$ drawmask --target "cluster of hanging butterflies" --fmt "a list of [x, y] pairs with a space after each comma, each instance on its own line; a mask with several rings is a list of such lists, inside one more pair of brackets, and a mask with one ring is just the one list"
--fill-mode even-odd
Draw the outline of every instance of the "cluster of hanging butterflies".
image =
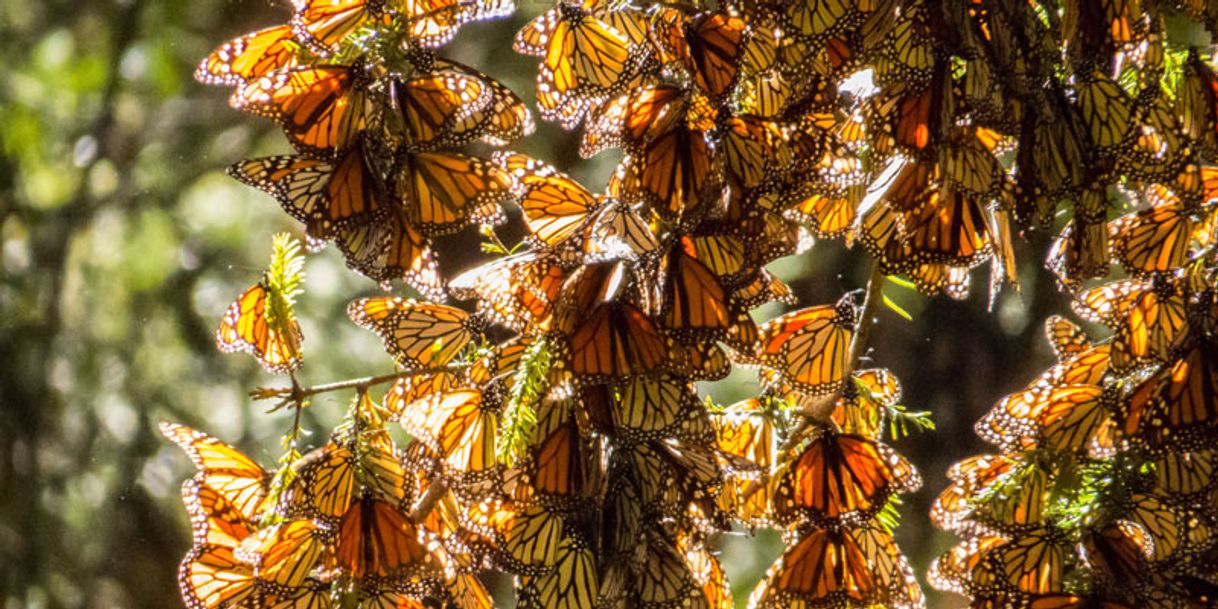
[[502, 221], [499, 205], [510, 199], [509, 181], [502, 170], [486, 159], [457, 151], [464, 144], [479, 141], [501, 146], [533, 131], [532, 115], [517, 96], [500, 83], [473, 68], [437, 55], [433, 48], [449, 41], [464, 22], [509, 14], [513, 5], [501, 0], [303, 0], [296, 3], [290, 24], [256, 31], [226, 43], [206, 58], [195, 73], [199, 81], [236, 88], [228, 102], [235, 108], [277, 121], [299, 154], [246, 160], [229, 167], [229, 174], [274, 196], [289, 215], [303, 223], [312, 245], [333, 241], [352, 269], [382, 284], [401, 279], [429, 298], [442, 298], [445, 292], [430, 241], [476, 224]]
[[[1196, 52], [1169, 49], [1163, 24], [1168, 12], [1218, 25], [1218, 12], [1205, 3], [1102, 0], [1027, 2], [915, 0], [824, 0], [655, 3], [562, 0], [516, 34], [515, 50], [538, 58], [537, 103], [541, 117], [581, 131], [581, 156], [618, 147], [625, 155], [600, 195], [543, 161], [505, 150], [484, 159], [459, 151], [470, 142], [504, 146], [532, 131], [531, 114], [513, 93], [478, 70], [435, 55], [466, 21], [506, 15], [513, 7], [497, 0], [300, 0], [289, 23], [226, 43], [199, 67], [200, 80], [237, 87], [231, 105], [280, 122], [298, 155], [243, 161], [231, 175], [273, 195], [315, 243], [333, 241], [352, 269], [384, 285], [400, 278], [431, 302], [384, 295], [350, 303], [350, 319], [377, 334], [402, 373], [378, 402], [362, 387], [343, 425], [324, 446], [302, 457], [291, 452], [273, 476], [220, 442], [180, 427], [167, 430], [201, 470], [183, 489], [197, 538], [180, 571], [183, 594], [191, 608], [489, 606], [476, 574], [491, 568], [514, 574], [518, 603], [525, 608], [727, 608], [732, 600], [712, 543], [732, 522], [782, 529], [788, 547], [750, 597], [755, 607], [921, 607], [923, 596], [890, 531], [898, 498], [921, 484], [916, 470], [882, 440], [900, 413], [900, 386], [886, 369], [856, 369], [864, 346], [857, 295], [755, 323], [749, 310], [768, 302], [795, 303], [791, 290], [764, 266], [807, 248], [813, 237], [859, 243], [883, 275], [906, 275], [921, 291], [965, 298], [972, 267], [992, 262], [992, 289], [1014, 279], [1013, 227], [1049, 224], [1063, 202], [1074, 211], [1050, 258], [1064, 285], [1074, 289], [1115, 261], [1130, 278], [1080, 295], [1080, 315], [1115, 329], [1112, 342], [1094, 347], [1063, 321], [1053, 326], [1063, 361], [980, 425], [1004, 454], [961, 464], [935, 512], [935, 521], [969, 538], [936, 565], [935, 583], [971, 595], [979, 606], [1074, 607], [1091, 600], [1206, 599], [1210, 492], [1206, 443], [1214, 434], [1214, 207], [1218, 173], [1205, 163], [1218, 153], [1218, 78]], [[291, 273], [270, 272], [233, 305], [216, 335], [223, 349], [248, 351], [275, 373], [299, 367], [301, 334], [291, 315]], [[445, 282], [431, 240], [480, 224], [491, 235], [507, 204], [518, 205], [527, 234], [520, 247]], [[760, 368], [761, 396], [722, 409], [701, 400], [694, 383], [722, 379], [734, 363]], [[1084, 514], [1055, 482], [1067, 474], [1104, 500]], [[1175, 545], [1156, 540], [1159, 513], [1174, 515]], [[1109, 222], [1118, 198], [1139, 209]], [[1170, 560], [1142, 569], [1147, 548]], [[845, 86], [864, 72], [874, 86]], [[448, 296], [471, 303], [467, 308], [438, 303]]]
[[[1020, 120], [1015, 180], [1016, 216], [1049, 219], [1061, 199], [1073, 200], [1074, 214], [1050, 252], [1049, 266], [1074, 296], [1074, 310], [1082, 320], [1108, 327], [1112, 337], [1094, 344], [1076, 324], [1055, 315], [1046, 327], [1059, 361], [1022, 390], [1003, 398], [977, 423], [976, 432], [1000, 452], [966, 459], [948, 470], [949, 485], [935, 502], [931, 520], [963, 539], [933, 564], [929, 581], [938, 588], [967, 595], [975, 607], [1209, 607], [1218, 599], [1218, 548], [1213, 451], [1218, 435], [1218, 357], [1215, 225], [1218, 216], [1213, 143], [1218, 110], [1214, 72], [1194, 48], [1181, 50], [1167, 38], [1168, 15], [1195, 17], [1214, 30], [1213, 7], [1187, 4], [1081, 0], [1064, 3], [1061, 22], [1031, 19], [1016, 50], [1065, 47], [1060, 61], [1073, 75], [1068, 87], [1057, 78], [1006, 111]], [[975, 5], [972, 14], [988, 22], [991, 43], [1009, 28], [991, 26], [1023, 10]], [[1086, 280], [1112, 274], [1118, 278], [1096, 286]], [[1122, 201], [1125, 214], [1109, 213]]]

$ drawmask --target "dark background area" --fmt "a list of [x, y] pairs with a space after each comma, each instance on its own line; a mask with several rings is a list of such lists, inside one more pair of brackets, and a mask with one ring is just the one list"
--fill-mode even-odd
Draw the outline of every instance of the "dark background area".
[[[276, 126], [227, 108], [225, 90], [204, 87], [190, 78], [196, 64], [209, 51], [237, 34], [286, 21], [288, 3], [195, 1], [23, 2], [0, 0], [0, 353], [0, 605], [8, 609], [77, 607], [144, 608], [181, 606], [174, 574], [190, 535], [177, 490], [191, 465], [155, 431], [158, 420], [184, 421], [237, 445], [270, 467], [291, 417], [244, 397], [254, 386], [283, 384], [247, 357], [221, 355], [211, 335], [229, 302], [260, 276], [274, 231], [300, 231], [271, 199], [224, 176], [223, 167], [244, 157], [289, 151]], [[930, 527], [926, 514], [951, 462], [986, 449], [972, 432], [972, 423], [1001, 396], [1020, 387], [1052, 360], [1040, 328], [1046, 315], [1066, 312], [1066, 300], [1043, 271], [1044, 235], [1019, 245], [1023, 291], [1006, 290], [989, 310], [986, 269], [978, 269], [968, 302], [929, 299], [891, 283], [885, 292], [914, 316], [912, 322], [884, 309], [872, 337], [871, 363], [892, 368], [902, 380], [909, 409], [933, 411], [936, 430], [899, 441], [896, 447], [920, 467], [927, 484], [905, 503], [898, 539], [920, 573], [952, 539]], [[297, 304], [306, 337], [302, 382], [311, 384], [390, 371], [390, 363], [371, 335], [352, 326], [344, 312], [348, 300], [379, 289], [346, 270], [338, 253], [330, 249], [308, 259], [306, 293]], [[515, 18], [468, 26], [445, 53], [485, 70], [532, 103], [535, 61], [510, 51], [511, 34], [546, 4], [524, 1]], [[867, 257], [828, 241], [772, 267], [794, 287], [803, 305], [831, 302], [866, 278]], [[516, 148], [556, 164], [599, 191], [617, 158], [608, 153], [591, 160], [577, 159], [577, 137], [546, 123]], [[725, 535], [725, 562], [741, 604], [778, 550], [777, 535]], [[349, 396], [335, 394], [319, 399], [305, 416], [318, 442], [341, 415]], [[442, 261], [449, 272], [471, 267], [476, 234], [441, 241]], [[719, 402], [745, 397], [752, 389], [751, 374], [741, 373], [708, 389]], [[932, 607], [960, 606], [964, 601], [929, 593]], [[756, 313], [765, 318], [781, 311], [767, 306]]]

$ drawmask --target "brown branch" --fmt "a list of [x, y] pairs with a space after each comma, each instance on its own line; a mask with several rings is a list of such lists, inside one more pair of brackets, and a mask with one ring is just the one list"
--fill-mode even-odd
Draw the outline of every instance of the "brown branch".
[[[879, 261], [874, 261], [872, 266], [866, 289], [862, 310], [852, 341], [844, 376], [846, 380], [841, 388], [796, 411], [802, 418], [777, 451], [776, 455], [782, 455], [792, 450], [813, 422], [828, 422], [835, 406], [851, 376], [857, 368], [866, 349], [878, 302], [882, 300], [882, 290], [885, 277], [880, 270]], [[743, 491], [743, 497], [750, 497], [759, 490], [767, 481], [763, 480], [754, 480]]]
[[409, 514], [410, 520], [415, 523], [419, 523], [428, 516], [434, 507], [448, 490], [447, 484], [441, 479], [437, 479], [429, 487], [423, 496], [413, 505]]
[[283, 406], [291, 402], [299, 403], [312, 396], [323, 393], [352, 389], [364, 391], [371, 387], [414, 375], [450, 372], [466, 367], [466, 365], [453, 365], [440, 367], [414, 369], [381, 375], [352, 379], [307, 387], [301, 387], [293, 381], [293, 385], [289, 387], [258, 387], [248, 393], [250, 397], [256, 400], [264, 400], [276, 398], [285, 398]]
[[861, 360], [867, 349], [871, 327], [873, 326], [877, 303], [882, 300], [882, 290], [885, 277], [880, 270], [879, 261], [874, 261], [872, 266], [858, 323], [853, 337], [846, 367], [843, 372], [844, 382], [841, 388], [797, 411], [797, 413], [815, 421], [824, 422], [828, 421], [836, 404], [851, 376], [857, 369]]

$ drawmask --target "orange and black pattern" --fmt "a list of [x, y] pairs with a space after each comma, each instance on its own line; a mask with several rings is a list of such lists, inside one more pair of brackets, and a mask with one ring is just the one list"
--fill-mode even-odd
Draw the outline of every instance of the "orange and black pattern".
[[[991, 266], [989, 294], [1017, 281], [1014, 239], [1039, 230], [1057, 234], [1047, 263], [1075, 299], [1077, 316], [1112, 330], [1101, 343], [1061, 316], [1047, 326], [1058, 362], [1023, 390], [1004, 398], [976, 427], [1000, 452], [956, 464], [931, 518], [963, 539], [933, 565], [931, 584], [969, 596], [974, 607], [1193, 607], [1210, 605], [1218, 589], [1212, 443], [1218, 436], [1218, 208], [1218, 78], [1203, 52], [1168, 38], [1168, 19], [1191, 20], [1218, 31], [1218, 10], [1203, 2], [1140, 0], [733, 0], [671, 3], [558, 0], [517, 32], [514, 49], [539, 59], [535, 91], [540, 116], [578, 134], [582, 157], [617, 148], [623, 156], [601, 193], [544, 161], [507, 150], [475, 156], [468, 145], [506, 147], [534, 130], [530, 112], [513, 92], [487, 75], [437, 54], [466, 22], [507, 15], [514, 7], [497, 0], [300, 0], [287, 23], [231, 40], [201, 63], [199, 80], [234, 87], [231, 106], [276, 121], [299, 154], [241, 161], [229, 173], [274, 197], [313, 241], [333, 241], [353, 270], [386, 287], [401, 279], [421, 298], [390, 295], [355, 299], [347, 314], [379, 339], [399, 374], [360, 380], [345, 422], [311, 453], [290, 453], [273, 472], [200, 431], [166, 427], [200, 470], [182, 489], [196, 535], [181, 568], [182, 595], [191, 609], [491, 607], [477, 574], [489, 568], [513, 574], [518, 606], [533, 609], [727, 609], [733, 601], [714, 544], [733, 525], [780, 529], [786, 548], [749, 597], [752, 608], [923, 608], [923, 593], [892, 532], [901, 496], [919, 489], [921, 474], [890, 444], [907, 414], [894, 373], [860, 365], [886, 276], [901, 276], [925, 294], [967, 299], [974, 268]], [[802, 303], [767, 264], [807, 250], [814, 239], [837, 240], [874, 261], [873, 279], [832, 303]], [[244, 332], [250, 292], [222, 331], [225, 348], [252, 350], [272, 369], [296, 370], [299, 339]], [[437, 261], [436, 241], [477, 225], [497, 257], [446, 280]], [[758, 395], [726, 407], [708, 401], [697, 383], [722, 380], [737, 365], [758, 370]], [[509, 248], [494, 232], [509, 217], [520, 219], [525, 237]], [[769, 320], [755, 320], [753, 310], [769, 302], [792, 307]], [[296, 409], [309, 396], [293, 384]]]

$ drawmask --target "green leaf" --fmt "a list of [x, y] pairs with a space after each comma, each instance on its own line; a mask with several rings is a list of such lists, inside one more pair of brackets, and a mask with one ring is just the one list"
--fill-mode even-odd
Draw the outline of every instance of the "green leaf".
[[913, 317], [906, 311], [886, 295], [883, 295], [883, 303], [890, 309], [907, 321], [913, 321]]

